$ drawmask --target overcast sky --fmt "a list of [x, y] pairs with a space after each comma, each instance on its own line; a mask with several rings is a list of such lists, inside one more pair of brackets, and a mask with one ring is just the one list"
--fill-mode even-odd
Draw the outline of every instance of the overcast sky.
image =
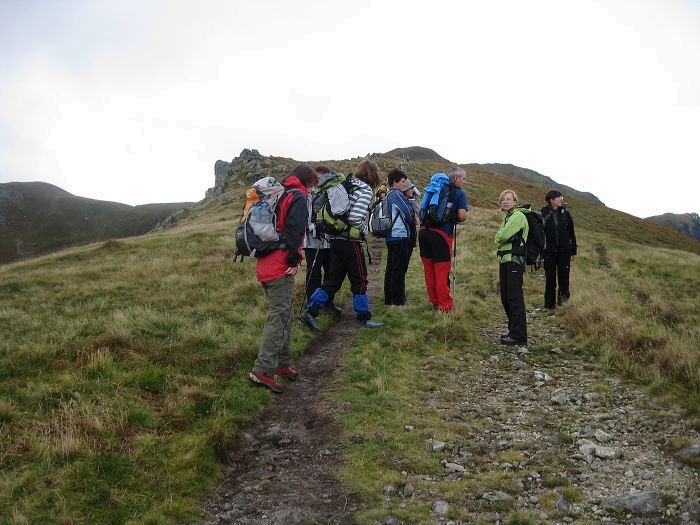
[[341, 159], [413, 145], [428, 146], [453, 162], [502, 162], [533, 169], [562, 183], [597, 195], [607, 205], [639, 216], [699, 211], [700, 165], [700, 0], [536, 0], [472, 1], [356, 0], [352, 2], [277, 0], [186, 1], [0, 0], [0, 182], [43, 180], [77, 195], [132, 204], [199, 200], [214, 182], [214, 161], [235, 158], [243, 148], [256, 148], [263, 154], [306, 160]]

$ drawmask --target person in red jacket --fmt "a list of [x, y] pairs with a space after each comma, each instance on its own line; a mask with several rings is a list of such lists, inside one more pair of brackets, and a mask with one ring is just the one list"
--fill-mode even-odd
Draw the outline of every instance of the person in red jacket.
[[275, 380], [275, 375], [296, 381], [298, 372], [291, 367], [291, 336], [293, 313], [293, 293], [295, 282], [295, 277], [302, 259], [302, 246], [308, 219], [307, 200], [308, 188], [317, 185], [317, 174], [309, 165], [299, 165], [282, 181], [285, 191], [277, 206], [277, 229], [285, 240], [282, 246], [261, 257], [256, 258], [256, 275], [267, 297], [269, 312], [264, 327], [258, 355], [249, 378], [255, 384], [266, 387], [276, 393], [280, 393], [284, 390]]

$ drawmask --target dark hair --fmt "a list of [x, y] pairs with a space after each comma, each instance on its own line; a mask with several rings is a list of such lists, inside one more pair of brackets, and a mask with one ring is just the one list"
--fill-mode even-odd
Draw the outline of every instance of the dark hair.
[[315, 171], [308, 164], [302, 164], [297, 166], [291, 171], [290, 176], [296, 176], [305, 187], [312, 187], [316, 185], [318, 181], [318, 177]]
[[368, 159], [364, 159], [357, 167], [354, 173], [355, 177], [368, 184], [373, 190], [380, 184], [379, 173], [379, 169], [376, 163]]
[[549, 190], [545, 197], [545, 201], [549, 204], [552, 199], [562, 196], [561, 192], [557, 190]]
[[406, 174], [398, 168], [394, 168], [388, 173], [387, 180], [389, 186], [392, 186], [403, 179], [407, 179]]
[[330, 173], [331, 173], [331, 169], [324, 165], [319, 165], [314, 167], [314, 170], [319, 174], [324, 175]]

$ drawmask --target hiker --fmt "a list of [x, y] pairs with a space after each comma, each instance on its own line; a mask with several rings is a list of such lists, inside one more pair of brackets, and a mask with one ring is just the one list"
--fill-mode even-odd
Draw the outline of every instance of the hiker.
[[395, 168], [388, 173], [387, 179], [389, 190], [386, 197], [391, 216], [391, 233], [384, 239], [387, 247], [387, 259], [384, 278], [384, 301], [385, 305], [401, 306], [405, 304], [405, 277], [408, 267], [411, 237], [411, 231], [415, 229], [415, 213], [412, 206], [403, 193], [403, 189], [407, 178], [405, 173], [399, 169]]
[[509, 190], [504, 190], [499, 197], [500, 210], [505, 213], [501, 226], [495, 237], [499, 267], [499, 284], [502, 305], [508, 318], [508, 333], [501, 336], [501, 344], [508, 345], [516, 345], [527, 344], [527, 338], [526, 315], [523, 290], [523, 274], [525, 266], [525, 256], [510, 254], [514, 242], [522, 240], [522, 245], [527, 241], [529, 227], [525, 214], [516, 208], [518, 200], [516, 192]]
[[[453, 241], [457, 223], [466, 221], [467, 211], [467, 194], [461, 189], [466, 181], [466, 173], [464, 169], [459, 167], [453, 167], [449, 174], [449, 178], [443, 174], [436, 174], [431, 179], [431, 183], [424, 189], [425, 193], [421, 207], [421, 225], [418, 235], [419, 252], [423, 266], [428, 298], [434, 309], [443, 312], [449, 312], [453, 307], [453, 298], [450, 292], [449, 279], [453, 249]], [[446, 209], [450, 210], [438, 221], [429, 219], [424, 213], [426, 200], [437, 189], [430, 185], [439, 183], [445, 185], [443, 192], [447, 191], [447, 198]]]
[[354, 188], [349, 194], [350, 208], [343, 220], [348, 225], [343, 233], [330, 236], [331, 262], [329, 271], [324, 277], [323, 284], [312, 293], [305, 309], [298, 318], [314, 331], [320, 331], [320, 327], [316, 319], [320, 311], [341, 287], [346, 275], [350, 281], [356, 320], [361, 326], [372, 328], [384, 326], [381, 322], [372, 321], [367, 293], [367, 268], [363, 248], [364, 237], [368, 230], [366, 219], [374, 190], [379, 184], [379, 172], [377, 164], [369, 160], [363, 160], [356, 168], [352, 182]]
[[[330, 262], [331, 254], [329, 241], [325, 236], [317, 233], [315, 224], [312, 220], [312, 205], [313, 199], [317, 192], [317, 188], [313, 187], [309, 189], [309, 194], [307, 200], [307, 207], [309, 216], [303, 246], [306, 263], [306, 280], [305, 293], [307, 294], [314, 291], [321, 286], [323, 277], [327, 275], [330, 267]], [[319, 178], [323, 175], [331, 173], [330, 169], [322, 164], [313, 168]], [[331, 298], [325, 309], [332, 312], [337, 315], [342, 314], [342, 310], [334, 304]], [[303, 300], [307, 299], [306, 295]]]
[[280, 393], [284, 390], [275, 380], [275, 375], [296, 381], [298, 374], [291, 366], [291, 355], [290, 350], [293, 313], [293, 293], [295, 282], [295, 276], [302, 258], [302, 244], [308, 219], [307, 204], [308, 188], [317, 185], [317, 173], [307, 165], [299, 165], [282, 181], [285, 191], [277, 206], [277, 230], [284, 235], [285, 244], [266, 255], [256, 258], [256, 275], [263, 288], [268, 301], [268, 316], [264, 326], [258, 355], [249, 378], [253, 383], [266, 387], [276, 393]]
[[[546, 280], [544, 299], [544, 308], [551, 309], [566, 302], [570, 298], [569, 278], [571, 262], [575, 261], [577, 251], [577, 247], [573, 220], [563, 201], [563, 194], [557, 190], [550, 190], [545, 197], [546, 205], [541, 212], [544, 222], [544, 227], [546, 239], [546, 245], [544, 253], [544, 265]], [[556, 293], [557, 279], [559, 287], [558, 294]]]
[[406, 179], [403, 189], [403, 195], [407, 198], [413, 209], [413, 218], [412, 225], [409, 232], [409, 252], [407, 266], [408, 267], [413, 252], [417, 244], [417, 227], [418, 221], [417, 216], [420, 209], [420, 203], [417, 198], [421, 194], [416, 186], [410, 179]]

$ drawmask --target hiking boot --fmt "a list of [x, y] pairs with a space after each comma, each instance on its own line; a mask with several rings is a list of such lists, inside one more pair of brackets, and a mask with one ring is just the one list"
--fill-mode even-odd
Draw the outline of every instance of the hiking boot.
[[307, 325], [311, 330], [315, 331], [320, 332], [321, 330], [320, 326], [315, 318], [308, 311], [304, 311], [299, 315], [298, 319]]
[[279, 376], [284, 377], [292, 381], [296, 381], [298, 377], [298, 372], [290, 367], [286, 367], [284, 368], [279, 368], [275, 370], [275, 375]]
[[338, 306], [334, 304], [328, 309], [330, 313], [337, 317], [341, 317], [343, 313], [343, 309]]
[[249, 376], [250, 381], [257, 385], [262, 386], [269, 388], [272, 392], [277, 393], [282, 393], [284, 388], [276, 382], [273, 377], [268, 376], [261, 373], [251, 372]]
[[514, 339], [508, 336], [509, 337], [502, 337], [501, 340], [501, 344], [504, 345], [525, 345], [527, 344], [527, 340], [520, 340]]
[[361, 327], [372, 328], [376, 328], [383, 327], [384, 323], [376, 321], [370, 320], [356, 320], [356, 321]]

